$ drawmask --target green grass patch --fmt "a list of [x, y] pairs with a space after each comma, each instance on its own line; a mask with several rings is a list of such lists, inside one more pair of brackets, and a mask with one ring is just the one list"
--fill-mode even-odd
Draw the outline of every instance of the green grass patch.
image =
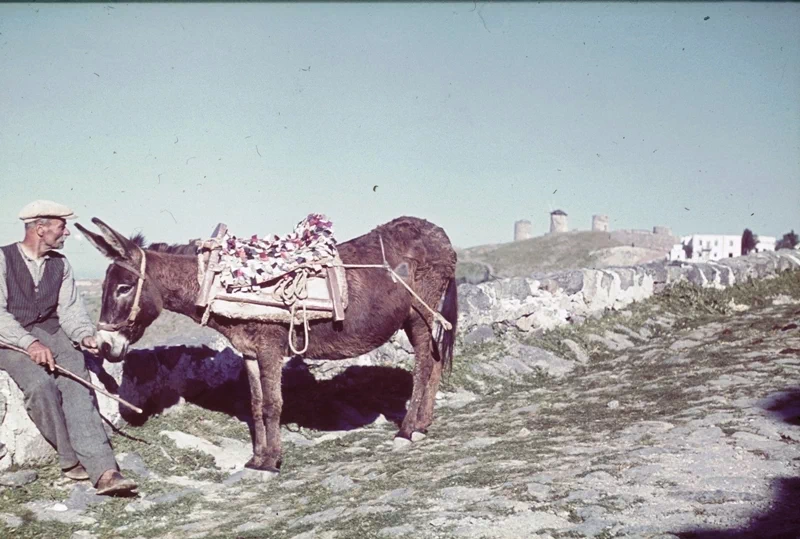
[[[37, 473], [39, 478], [31, 483], [17, 487], [3, 487], [0, 491], [0, 513], [6, 513], [14, 515], [22, 519], [24, 524], [13, 530], [0, 524], [0, 536], [4, 537], [35, 538], [56, 538], [67, 537], [82, 526], [52, 522], [41, 522], [36, 520], [33, 512], [24, 506], [28, 502], [42, 501], [55, 503], [63, 501], [69, 493], [56, 485], [63, 482], [57, 458], [53, 457], [35, 467], [28, 466], [24, 469], [34, 469]], [[15, 465], [6, 472], [12, 472], [23, 469]]]
[[23, 468], [17, 465], [13, 465], [5, 472], [14, 472], [23, 469], [32, 469], [37, 472], [38, 478], [29, 484], [17, 487], [4, 487], [0, 493], [0, 512], [13, 512], [13, 508], [31, 501], [43, 500], [48, 501], [62, 500], [65, 492], [53, 485], [61, 480], [61, 473], [56, 456], [52, 456], [37, 466], [33, 467], [27, 466]]
[[459, 388], [478, 393], [482, 393], [486, 387], [474, 369], [480, 362], [489, 361], [499, 357], [507, 351], [505, 345], [496, 341], [472, 345], [459, 346], [457, 353], [454, 357], [452, 371], [443, 375], [440, 389], [444, 391], [454, 391]]
[[0, 524], [0, 537], [4, 537], [18, 539], [58, 539], [69, 538], [76, 531], [87, 526], [73, 525], [50, 521], [38, 521], [31, 515], [28, 520], [25, 520], [24, 524], [18, 527], [13, 529]]
[[[188, 432], [213, 442], [214, 435], [221, 434], [219, 430], [215, 430], [214, 423], [203, 423], [198, 417], [213, 417], [214, 412], [207, 411], [187, 402], [181, 409], [162, 415], [153, 416], [141, 427], [127, 426], [122, 429], [129, 437], [117, 434], [112, 441], [116, 453], [126, 452], [139, 454], [151, 471], [163, 476], [176, 475], [184, 475], [198, 480], [215, 481], [222, 481], [228, 475], [216, 468], [213, 457], [197, 451], [186, 449], [179, 449], [171, 439], [160, 434], [162, 430]], [[238, 432], [237, 422], [222, 414], [218, 420], [221, 430], [234, 430]]]
[[753, 307], [762, 307], [771, 303], [771, 298], [777, 295], [785, 295], [795, 298], [800, 298], [800, 271], [785, 271], [771, 278], [751, 279], [724, 289], [705, 288], [686, 282], [678, 283], [668, 288], [662, 293], [652, 298], [652, 302], [666, 311], [686, 317], [701, 315], [725, 316], [735, 312], [731, 303]]

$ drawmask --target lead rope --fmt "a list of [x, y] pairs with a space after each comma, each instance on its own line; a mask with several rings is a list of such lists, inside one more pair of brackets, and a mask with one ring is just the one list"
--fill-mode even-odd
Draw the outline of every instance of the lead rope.
[[[291, 304], [289, 335], [289, 346], [292, 352], [296, 355], [302, 355], [307, 351], [309, 344], [309, 327], [306, 306], [302, 301], [308, 297], [307, 283], [308, 275], [308, 268], [301, 268], [292, 276], [286, 278], [274, 292], [274, 296], [287, 304]], [[304, 346], [302, 350], [297, 350], [295, 339], [295, 326], [298, 301], [302, 303], [303, 324], [304, 336]]]
[[297, 302], [292, 304], [288, 343], [291, 350], [295, 355], [302, 355], [307, 351], [309, 344], [309, 328], [306, 308], [305, 304], [302, 304], [303, 316], [304, 342], [304, 346], [302, 350], [297, 350], [293, 339], [294, 333], [295, 319], [297, 307]]

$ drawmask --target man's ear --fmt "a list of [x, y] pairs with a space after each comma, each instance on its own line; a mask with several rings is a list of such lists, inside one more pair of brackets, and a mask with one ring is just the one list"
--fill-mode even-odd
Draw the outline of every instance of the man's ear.
[[34, 225], [34, 229], [38, 237], [43, 237], [43, 236], [45, 232], [46, 225], [42, 223], [43, 222], [37, 220]]

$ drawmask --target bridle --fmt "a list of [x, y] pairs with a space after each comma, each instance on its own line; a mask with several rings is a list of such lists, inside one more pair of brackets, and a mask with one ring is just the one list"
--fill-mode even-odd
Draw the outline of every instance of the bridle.
[[109, 324], [109, 323], [98, 322], [97, 327], [99, 330], [112, 331], [118, 331], [124, 327], [131, 325], [134, 322], [140, 311], [140, 306], [141, 294], [144, 282], [146, 278], [146, 258], [145, 251], [137, 246], [141, 255], [141, 264], [138, 270], [126, 262], [118, 259], [113, 260], [112, 263], [123, 268], [137, 276], [137, 281], [135, 294], [131, 311], [127, 319], [124, 323]]

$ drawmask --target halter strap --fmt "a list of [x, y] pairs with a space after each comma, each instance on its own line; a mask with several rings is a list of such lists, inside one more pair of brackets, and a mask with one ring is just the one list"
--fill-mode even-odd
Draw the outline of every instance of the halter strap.
[[[137, 246], [141, 254], [141, 262], [138, 270], [126, 262], [119, 260], [114, 260], [112, 263], [123, 268], [137, 276], [136, 290], [131, 311], [126, 322], [128, 324], [133, 322], [140, 311], [140, 301], [143, 284], [146, 279], [146, 256], [144, 250]], [[127, 324], [110, 324], [99, 322], [97, 326], [100, 330], [117, 331]]]
[[139, 272], [137, 274], [138, 279], [137, 282], [134, 300], [132, 308], [128, 318], [128, 322], [133, 322], [140, 311], [140, 302], [141, 294], [146, 275], [146, 256], [144, 250], [137, 246], [141, 255], [141, 264]]
[[125, 269], [131, 273], [135, 275], [141, 280], [145, 280], [146, 276], [141, 272], [141, 266], [138, 270], [129, 264], [120, 260], [113, 260], [112, 263]]

